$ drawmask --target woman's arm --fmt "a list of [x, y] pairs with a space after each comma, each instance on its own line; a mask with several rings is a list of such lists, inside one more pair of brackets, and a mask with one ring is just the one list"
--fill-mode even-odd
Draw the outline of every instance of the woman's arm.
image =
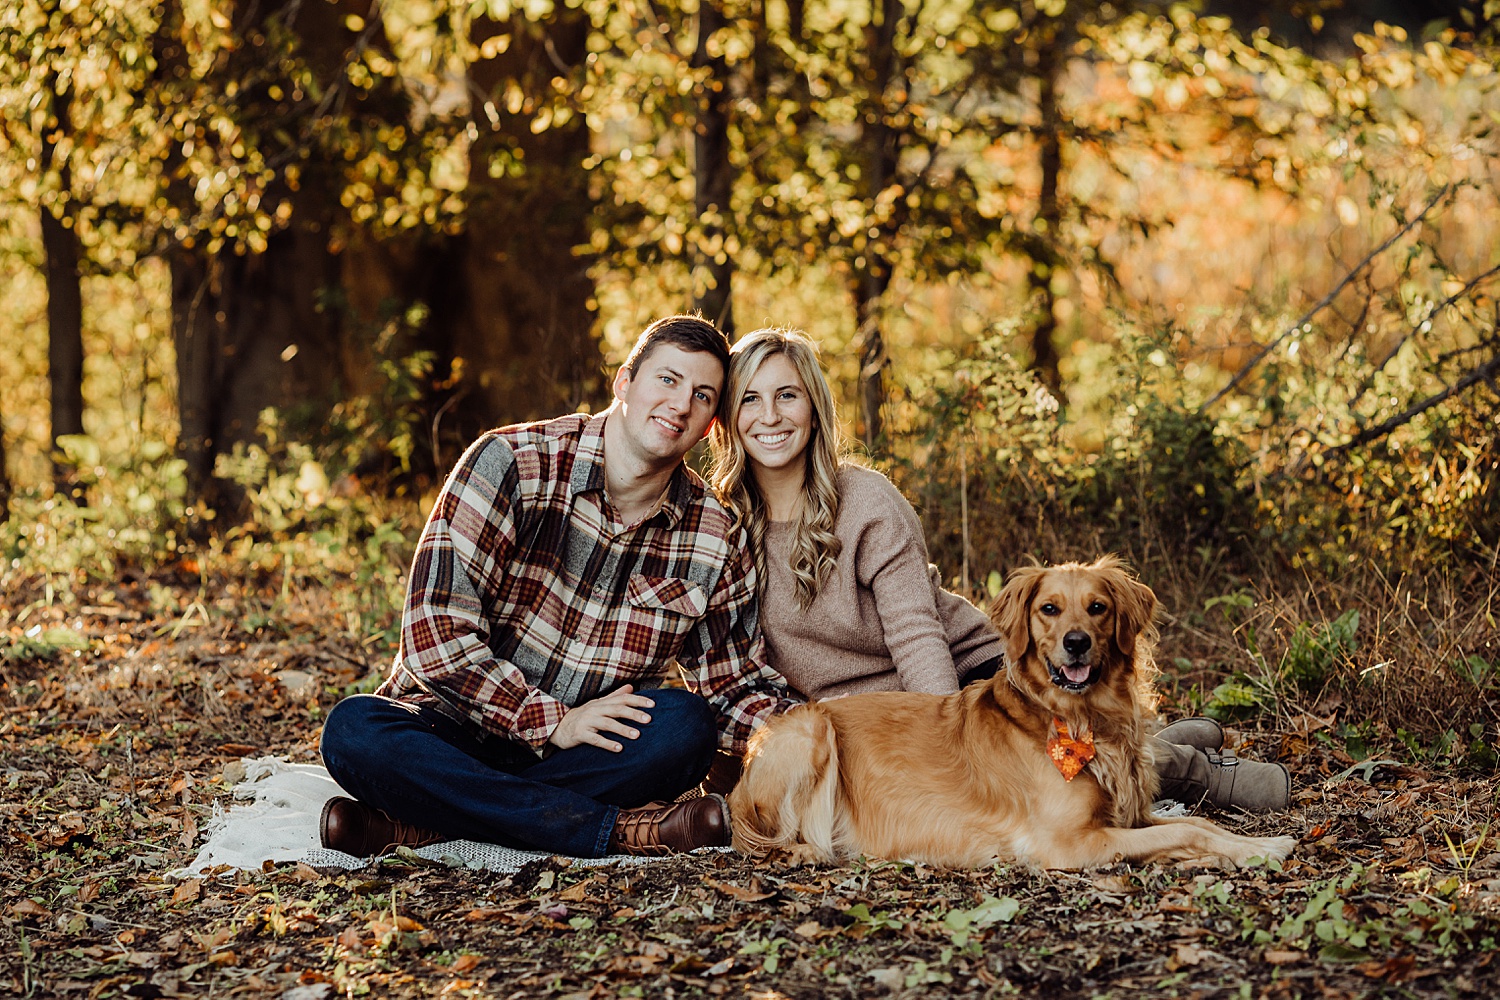
[[872, 595], [890, 656], [904, 690], [941, 694], [953, 693], [959, 689], [957, 673], [928, 574], [928, 559], [921, 524], [911, 505], [889, 481], [875, 472], [862, 475], [854, 496], [844, 497], [845, 510], [860, 511], [865, 518], [858, 536], [855, 565], [859, 587]]

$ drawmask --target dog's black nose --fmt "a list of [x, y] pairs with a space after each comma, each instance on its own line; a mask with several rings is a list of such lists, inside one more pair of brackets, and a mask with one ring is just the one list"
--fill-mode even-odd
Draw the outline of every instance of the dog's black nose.
[[1089, 635], [1080, 631], [1071, 631], [1064, 636], [1063, 643], [1064, 649], [1073, 656], [1079, 656], [1088, 651], [1092, 645], [1092, 641]]

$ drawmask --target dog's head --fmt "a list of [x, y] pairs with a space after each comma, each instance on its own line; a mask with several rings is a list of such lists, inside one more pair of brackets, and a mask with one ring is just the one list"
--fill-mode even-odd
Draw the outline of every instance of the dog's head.
[[1152, 620], [1156, 604], [1155, 594], [1131, 575], [1116, 557], [1106, 556], [1090, 564], [1071, 563], [1052, 567], [1031, 566], [1015, 570], [993, 606], [992, 617], [1004, 641], [1011, 680], [1040, 695], [1050, 687], [1060, 694], [1082, 695], [1101, 684], [1129, 698], [1136, 686], [1149, 682], [1144, 665], [1150, 657], [1137, 655], [1154, 636]]

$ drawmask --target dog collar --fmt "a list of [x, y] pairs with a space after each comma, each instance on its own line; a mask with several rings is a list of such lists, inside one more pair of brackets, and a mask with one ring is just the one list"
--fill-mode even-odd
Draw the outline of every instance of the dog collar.
[[1054, 717], [1053, 726], [1055, 733], [1047, 742], [1048, 755], [1067, 782], [1073, 780], [1095, 756], [1094, 740], [1091, 731], [1086, 727], [1078, 738], [1071, 737], [1067, 726], [1060, 718]]

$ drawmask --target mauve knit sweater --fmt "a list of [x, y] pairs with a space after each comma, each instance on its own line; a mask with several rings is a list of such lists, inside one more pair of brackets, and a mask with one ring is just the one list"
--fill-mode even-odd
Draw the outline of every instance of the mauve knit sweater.
[[772, 667], [808, 699], [817, 700], [864, 692], [905, 690], [941, 694], [956, 692], [961, 673], [1002, 653], [1002, 645], [984, 613], [960, 596], [941, 589], [930, 573], [922, 526], [913, 508], [884, 474], [862, 467], [844, 464], [837, 476], [841, 502], [834, 532], [844, 543], [835, 568], [808, 609], [799, 608], [791, 566], [791, 525], [772, 521], [766, 531], [767, 579], [761, 606], [761, 623]]

